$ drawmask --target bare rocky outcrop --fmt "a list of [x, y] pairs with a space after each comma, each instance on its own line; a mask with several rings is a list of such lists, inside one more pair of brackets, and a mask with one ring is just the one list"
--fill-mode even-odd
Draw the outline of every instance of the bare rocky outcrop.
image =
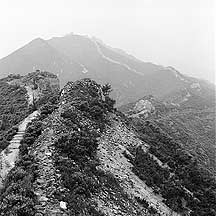
[[[107, 129], [106, 131], [99, 141], [98, 156], [101, 164], [100, 169], [104, 170], [113, 174], [118, 180], [124, 191], [133, 199], [137, 198], [143, 199], [149, 203], [149, 205], [156, 209], [159, 215], [179, 215], [174, 212], [168, 207], [163, 203], [163, 198], [160, 196], [155, 194], [152, 188], [148, 187], [141, 179], [132, 172], [132, 166], [133, 166], [125, 156], [125, 153], [131, 157], [129, 149], [140, 147], [145, 151], [148, 149], [148, 145], [140, 140], [131, 130], [127, 129], [124, 125], [119, 122], [115, 122], [113, 126]], [[100, 199], [105, 200], [102, 194], [98, 199], [99, 205], [101, 209], [109, 209], [110, 214], [106, 215], [125, 215], [123, 214], [114, 214], [112, 211], [112, 207], [108, 208], [109, 202], [105, 201], [101, 203]], [[140, 208], [138, 207], [134, 211], [134, 215], [143, 215], [135, 211], [137, 211]]]

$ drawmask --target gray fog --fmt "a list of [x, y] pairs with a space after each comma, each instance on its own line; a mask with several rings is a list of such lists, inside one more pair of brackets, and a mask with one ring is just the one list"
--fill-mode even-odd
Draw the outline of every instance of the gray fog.
[[184, 74], [202, 78], [214, 82], [214, 0], [112, 0], [45, 0], [39, 0], [35, 1], [29, 0], [3, 0], [0, 4], [0, 58], [6, 56], [35, 38], [40, 37], [46, 39], [56, 36], [62, 36], [71, 32], [78, 34], [94, 36], [101, 39], [107, 44], [113, 47], [120, 48], [142, 60], [166, 66], [171, 65]]

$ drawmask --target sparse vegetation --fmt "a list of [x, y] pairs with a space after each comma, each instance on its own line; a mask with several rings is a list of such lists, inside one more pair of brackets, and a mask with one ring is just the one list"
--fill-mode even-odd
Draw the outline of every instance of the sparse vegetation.
[[[0, 215], [34, 216], [35, 212], [34, 206], [38, 203], [33, 190], [33, 185], [38, 175], [36, 162], [32, 153], [33, 147], [38, 138], [41, 134], [45, 123], [52, 125], [52, 130], [55, 130], [56, 139], [54, 144], [55, 150], [53, 156], [55, 167], [60, 173], [63, 186], [68, 190], [59, 193], [57, 192], [53, 195], [59, 200], [66, 202], [71, 215], [85, 215], [100, 216], [105, 215], [99, 211], [96, 203], [92, 201], [92, 197], [98, 195], [100, 191], [109, 191], [110, 198], [116, 202], [121, 208], [125, 208], [123, 202], [118, 201], [121, 199], [127, 201], [131, 199], [123, 190], [118, 181], [113, 175], [98, 168], [99, 164], [97, 157], [98, 140], [100, 136], [105, 130], [106, 124], [110, 124], [108, 116], [111, 112], [115, 114], [130, 127], [131, 126], [136, 129], [140, 139], [149, 144], [150, 147], [147, 153], [140, 147], [134, 147], [128, 154], [126, 151], [122, 154], [133, 164], [133, 172], [149, 186], [153, 189], [156, 194], [160, 194], [164, 199], [165, 204], [173, 210], [182, 214], [186, 214], [190, 212], [191, 216], [201, 215], [206, 216], [211, 216], [216, 215], [216, 184], [214, 179], [206, 172], [200, 169], [195, 159], [183, 149], [181, 143], [175, 141], [160, 124], [151, 120], [143, 121], [139, 119], [129, 119], [114, 108], [115, 101], [108, 96], [111, 91], [111, 87], [108, 83], [102, 87], [89, 79], [85, 79], [72, 85], [65, 94], [64, 100], [58, 96], [47, 94], [47, 96], [37, 101], [34, 108], [40, 108], [40, 116], [31, 122], [27, 127], [26, 133], [20, 145], [20, 158], [8, 176], [5, 182], [5, 188], [1, 191], [0, 206]], [[1, 83], [4, 88], [3, 95], [13, 102], [12, 104], [8, 103], [0, 95], [0, 112], [3, 113], [0, 126], [2, 130], [0, 140], [0, 148], [4, 148], [8, 145], [9, 141], [17, 131], [16, 125], [28, 113], [27, 102], [24, 96], [26, 94], [25, 89], [15, 86], [10, 86], [6, 83]], [[143, 199], [139, 197], [135, 197], [137, 203], [153, 215], [158, 215], [157, 210]], [[47, 120], [46, 117], [54, 112], [52, 116], [56, 118]], [[20, 117], [14, 117], [21, 111]], [[162, 165], [156, 160], [153, 156], [160, 160]], [[13, 99], [16, 95], [16, 104]], [[2, 107], [8, 107], [5, 111]], [[33, 87], [37, 88], [36, 83]]]
[[[42, 132], [42, 121], [50, 114], [56, 109], [56, 105], [58, 102], [58, 98], [50, 98], [45, 102], [48, 104], [41, 104], [41, 115], [39, 116], [30, 123], [27, 126], [26, 132], [19, 148], [19, 159], [16, 163], [15, 167], [11, 170], [6, 179], [3, 190], [0, 193], [0, 215], [5, 216], [15, 215], [18, 216], [31, 216], [35, 215], [35, 210], [34, 208], [37, 203], [37, 198], [33, 190], [33, 184], [37, 177], [37, 164], [34, 157], [31, 152], [33, 145]], [[13, 132], [17, 128], [12, 128], [10, 131], [9, 136], [12, 136]]]
[[30, 152], [31, 147], [41, 133], [41, 123], [38, 119], [34, 119], [27, 127], [27, 130], [23, 140], [21, 141], [20, 150], [20, 158], [17, 162], [15, 166], [11, 171], [7, 177], [3, 191], [1, 191], [0, 200], [1, 198], [0, 211], [0, 215], [5, 216], [9, 215], [26, 216], [34, 216], [34, 207], [37, 201], [36, 196], [33, 191], [33, 183], [37, 176], [37, 166], [35, 160], [33, 156]]
[[168, 165], [169, 169], [161, 166], [148, 154], [137, 148], [137, 153], [135, 158], [133, 171], [150, 186], [154, 189], [156, 193], [160, 193], [165, 199], [165, 202], [172, 210], [183, 213], [187, 212], [191, 209], [191, 215], [215, 215], [216, 211], [215, 205], [216, 201], [216, 184], [214, 179], [205, 171], [200, 169], [195, 159], [185, 152], [183, 148], [163, 131], [158, 126], [156, 123], [149, 121], [136, 120], [135, 123], [141, 138], [150, 145], [149, 151], [159, 159], [164, 164]]
[[26, 97], [26, 89], [17, 85], [9, 85], [7, 82], [0, 80], [0, 151], [4, 149], [8, 146], [9, 142], [10, 141], [17, 131], [17, 124], [26, 117], [29, 113], [28, 107], [28, 103]]
[[106, 116], [108, 113], [106, 106], [112, 107], [97, 96], [98, 88], [89, 88], [88, 91], [90, 91], [93, 97], [85, 100], [75, 106], [66, 107], [62, 110], [61, 115], [62, 121], [64, 124], [65, 129], [60, 129], [63, 131], [67, 128], [66, 132], [63, 133], [56, 142], [55, 145], [58, 151], [55, 158], [57, 169], [60, 170], [63, 184], [69, 191], [62, 199], [67, 202], [71, 213], [71, 215], [103, 215], [97, 208], [96, 203], [91, 201], [91, 197], [99, 191], [102, 187], [114, 191], [114, 193], [120, 193], [122, 198], [126, 195], [120, 188], [119, 184], [113, 176], [105, 173], [101, 170], [97, 169], [99, 162], [96, 156], [96, 152], [98, 145], [97, 139], [100, 135], [101, 128], [105, 129], [105, 124], [107, 123]]

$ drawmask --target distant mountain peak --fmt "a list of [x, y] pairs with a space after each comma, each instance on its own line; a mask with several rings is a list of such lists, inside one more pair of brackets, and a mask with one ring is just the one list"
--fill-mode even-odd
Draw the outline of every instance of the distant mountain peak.
[[39, 45], [43, 44], [43, 45], [48, 43], [43, 39], [39, 37], [37, 38], [36, 38], [27, 44], [28, 45]]
[[[190, 88], [191, 83], [194, 83], [202, 89], [204, 84], [200, 85], [200, 80], [186, 76], [181, 73], [172, 67], [165, 67], [151, 63], [144, 62], [129, 54], [119, 49], [113, 48], [111, 46], [107, 45], [100, 39], [86, 35], [80, 35], [72, 33], [61, 37], [55, 37], [48, 40], [37, 38], [8, 56], [0, 60], [0, 77], [4, 77], [11, 73], [25, 75], [34, 68], [53, 72], [54, 74], [58, 75], [62, 86], [68, 82], [88, 77], [100, 82], [104, 83], [108, 82], [112, 84], [113, 88], [112, 96], [116, 99], [119, 106], [136, 100], [143, 97], [145, 95], [151, 94], [160, 99], [168, 98], [175, 93], [181, 92], [184, 88]], [[205, 88], [209, 88], [207, 83], [205, 83]], [[199, 90], [192, 85], [193, 89], [198, 91]], [[198, 93], [201, 94], [203, 90]]]

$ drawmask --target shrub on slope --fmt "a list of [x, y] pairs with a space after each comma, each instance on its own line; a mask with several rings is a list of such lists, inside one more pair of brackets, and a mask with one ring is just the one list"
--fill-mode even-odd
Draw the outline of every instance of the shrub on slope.
[[15, 167], [11, 170], [6, 179], [3, 190], [0, 193], [0, 215], [5, 216], [11, 216], [9, 215], [18, 216], [31, 216], [35, 215], [35, 210], [34, 208], [37, 203], [37, 198], [33, 190], [33, 184], [37, 177], [37, 164], [34, 157], [31, 153], [31, 151], [34, 147], [34, 143], [35, 143], [42, 132], [43, 126], [43, 120], [56, 109], [58, 102], [58, 97], [54, 100], [50, 98], [45, 102], [48, 104], [41, 104], [40, 115], [30, 123], [27, 125], [26, 132], [19, 148], [19, 159], [16, 163]]
[[[194, 158], [183, 149], [181, 144], [172, 139], [169, 135], [160, 128], [156, 121], [143, 121], [139, 119], [133, 120], [133, 122], [141, 139], [145, 142], [149, 144], [150, 148], [148, 153], [146, 153], [138, 149], [135, 158], [133, 171], [150, 186], [154, 188], [156, 192], [161, 194], [165, 199], [165, 203], [174, 210], [180, 212], [191, 211], [190, 215], [196, 216], [197, 215], [206, 215], [212, 216], [216, 214], [216, 182], [209, 173], [202, 169], [200, 169], [195, 158]], [[157, 161], [152, 157], [150, 157], [149, 152], [158, 158], [162, 162], [164, 166], [159, 165]]]
[[0, 151], [8, 146], [9, 142], [13, 136], [17, 131], [17, 124], [21, 121], [29, 114], [28, 111], [28, 103], [26, 97], [26, 93], [27, 95], [26, 89], [17, 85], [9, 85], [7, 82], [0, 80]]

